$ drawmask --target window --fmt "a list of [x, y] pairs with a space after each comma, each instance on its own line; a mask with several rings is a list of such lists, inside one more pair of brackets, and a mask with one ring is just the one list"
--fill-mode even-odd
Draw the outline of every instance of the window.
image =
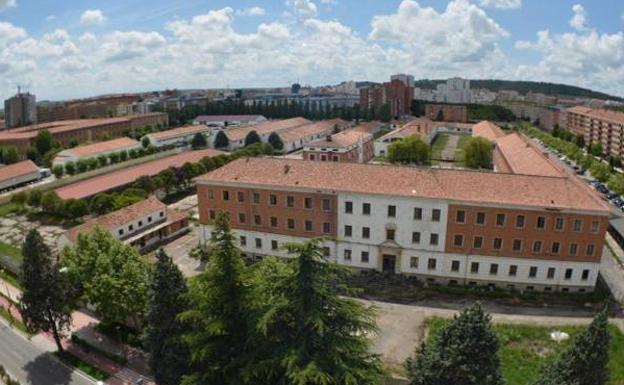
[[369, 252], [367, 251], [362, 251], [361, 254], [361, 262], [364, 263], [368, 263], [369, 261]]
[[277, 205], [277, 196], [273, 194], [270, 194], [269, 199], [269, 204], [272, 205]]
[[371, 204], [369, 203], [363, 203], [362, 206], [362, 214], [365, 215], [370, 215], [371, 213]]
[[295, 198], [292, 196], [287, 196], [286, 203], [287, 203], [287, 207], [294, 207], [295, 203]]
[[572, 277], [573, 273], [573, 269], [572, 269], [569, 268], [565, 270], [564, 280], [570, 280]]
[[143, 225], [143, 222], [142, 221], [138, 221], [138, 225], [139, 227]]
[[260, 202], [260, 194], [258, 193], [254, 193], [253, 192], [252, 201], [255, 204], [259, 204]]
[[588, 244], [587, 247], [586, 252], [587, 256], [593, 256], [594, 252], [594, 245], [592, 244]]
[[304, 200], [304, 208], [307, 209], [312, 209], [313, 205], [312, 200], [313, 199], [309, 197], [305, 197]]
[[572, 243], [571, 245], [570, 243], [569, 252], [570, 256], [576, 256], [578, 251], [578, 245], [574, 243]]
[[295, 229], [295, 220], [291, 218], [290, 217], [287, 221], [287, 225], [288, 229], [293, 230]]
[[134, 227], [132, 226], [134, 225], [129, 225], [128, 227], [128, 231], [132, 231]]
[[576, 219], [575, 221], [574, 219], [573, 230], [575, 232], [580, 232], [582, 229], [582, 221], [580, 219]]
[[486, 220], [486, 216], [485, 212], [477, 212], [476, 217], [476, 224], [480, 225], [484, 225]]
[[118, 231], [119, 235], [123, 235], [124, 231], [123, 229], [119, 229]]
[[239, 223], [244, 224], [246, 221], [246, 217], [244, 213], [239, 213], [238, 215], [238, 219]]
[[147, 219], [149, 224], [150, 223], [152, 222], [152, 217], [150, 216], [149, 215]]
[[418, 269], [418, 257], [412, 256], [410, 259], [410, 268]]
[[451, 264], [451, 271], [454, 272], [458, 272], [460, 268], [460, 261], [456, 260], [453, 260]]
[[344, 260], [347, 261], [351, 261], [352, 252], [353, 251], [349, 249], [345, 249], [344, 252]]
[[483, 242], [483, 237], [481, 236], [475, 236], [473, 239], [473, 248], [479, 249], [482, 248]]
[[412, 232], [412, 243], [417, 244], [419, 244], [421, 239], [421, 233], [419, 232]]
[[390, 217], [396, 217], [396, 206], [392, 205], [388, 205], [387, 212], [387, 216]]
[[241, 236], [239, 237], [240, 245], [242, 246], [246, 246], [246, 236]]
[[582, 274], [581, 279], [584, 280], [588, 280], [590, 271], [591, 270], [585, 269], [582, 272]]
[[210, 200], [214, 199], [214, 191], [212, 190], [208, 190], [207, 193], [208, 199], [212, 199]]
[[436, 259], [434, 258], [429, 258], [428, 261], [428, 269], [431, 270], [435, 270], [436, 268]]
[[322, 207], [323, 211], [330, 211], [331, 209], [331, 203], [329, 199], [323, 199], [322, 202]]
[[463, 245], [463, 235], [459, 234], [454, 236], [454, 246], [457, 247], [462, 247]]
[[535, 266], [531, 266], [529, 270], [529, 278], [535, 278], [537, 275], [538, 268]]
[[560, 250], [560, 243], [558, 242], [553, 242], [551, 246], [551, 253], [554, 254], [558, 254]]
[[538, 216], [537, 219], [536, 228], [539, 229], [544, 229], [545, 227], [546, 222], [546, 218], [542, 216]]
[[394, 240], [395, 238], [395, 230], [393, 229], [386, 229], [386, 239], [389, 240]]
[[505, 218], [506, 220], [505, 214], [498, 213], [496, 217], [496, 225], [499, 226], [504, 226], [505, 224]]
[[237, 198], [238, 202], [244, 202], [245, 200], [245, 196], [244, 192], [239, 192], [241, 191], [237, 192]]
[[438, 222], [440, 221], [441, 211], [440, 209], [433, 209], [432, 212], [432, 221]]
[[331, 224], [327, 222], [324, 222], [323, 225], [323, 232], [324, 234], [328, 234], [331, 233]]
[[262, 248], [262, 239], [260, 238], [255, 238], [255, 247], [258, 248]]
[[564, 228], [564, 219], [560, 217], [557, 217], [555, 220], [555, 230], [562, 231]]
[[513, 251], [522, 251], [522, 240], [518, 239], [514, 239], [513, 241], [512, 248]]
[[465, 223], [465, 211], [463, 210], [458, 210], [456, 213], [456, 222], [459, 223]]
[[347, 237], [351, 237], [352, 235], [352, 226], [348, 225], [345, 225], [344, 230], [344, 236]]
[[472, 262], [471, 265], [471, 273], [473, 274], [477, 274], [479, 271], [479, 263], [477, 262]]
[[532, 249], [533, 253], [541, 253], [542, 247], [542, 241], [534, 241]]
[[556, 269], [553, 267], [549, 267], [547, 271], [547, 279], [553, 279], [555, 275]]
[[516, 265], [510, 265], [509, 268], [508, 275], [514, 277], [517, 275], [517, 270], [518, 266]]
[[159, 215], [160, 217], [164, 217], [165, 213], [164, 215], [164, 212], [160, 212]]
[[413, 215], [414, 220], [422, 220], [422, 208], [416, 207], [414, 209], [414, 217]]
[[439, 235], [436, 233], [431, 233], [430, 236], [430, 245], [438, 245], [439, 239]]
[[278, 241], [274, 240], [272, 240], [271, 243], [271, 249], [273, 250], [277, 250], [279, 248]]
[[259, 226], [261, 225], [261, 216], [259, 215], [254, 215], [254, 225]]
[[502, 238], [494, 238], [493, 243], [493, 249], [496, 250], [501, 250], [502, 248]]
[[516, 218], [516, 227], [519, 228], [524, 228], [525, 224], [525, 216], [523, 215], [517, 215]]
[[313, 224], [311, 220], [307, 220], [304, 222], [305, 230], [305, 231], [310, 232], [314, 231], [313, 230]]
[[371, 238], [370, 237], [370, 228], [368, 227], [362, 227], [362, 238], [367, 239]]
[[598, 233], [599, 229], [599, 222], [597, 221], [592, 221], [591, 224], [591, 232], [594, 233]]
[[325, 246], [324, 248], [323, 246], [323, 254], [325, 257], [329, 257], [330, 255], [330, 248]]
[[270, 226], [273, 227], [278, 227], [278, 218], [276, 217], [270, 217]]
[[229, 191], [225, 190], [223, 191], [222, 192], [222, 197], [223, 201], [228, 201], [229, 199]]
[[346, 202], [345, 203], [345, 213], [351, 214], [353, 211], [353, 202], [349, 201], [348, 201]]
[[498, 269], [499, 265], [494, 263], [490, 264], [490, 275], [497, 275], [498, 273]]

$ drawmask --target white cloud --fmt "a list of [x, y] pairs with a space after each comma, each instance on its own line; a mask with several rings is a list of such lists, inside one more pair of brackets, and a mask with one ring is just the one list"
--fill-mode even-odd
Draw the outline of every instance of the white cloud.
[[56, 19], [56, 16], [54, 15], [49, 15], [44, 19], [47, 21], [52, 21]]
[[586, 23], [586, 18], [587, 14], [583, 6], [579, 4], [575, 4], [572, 8], [573, 12], [573, 16], [569, 22], [570, 26], [579, 31], [587, 30]]
[[266, 14], [265, 10], [262, 8], [258, 6], [253, 6], [255, 7], [251, 7], [236, 11], [236, 14], [242, 16], [262, 16]]
[[16, 0], [0, 0], [0, 10], [2, 10], [6, 8], [16, 7], [17, 5], [17, 4]]
[[68, 33], [65, 29], [57, 29], [50, 33], [44, 34], [43, 39], [49, 41], [63, 41], [71, 39]]
[[316, 5], [313, 1], [309, 0], [287, 0], [286, 3], [292, 10], [292, 12], [298, 20], [304, 20], [315, 17], [317, 15], [318, 9]]
[[165, 38], [157, 32], [144, 32], [132, 31], [124, 32], [116, 31], [105, 37], [101, 49], [104, 54], [105, 61], [112, 62], [127, 60], [137, 58], [148, 54], [162, 47], [166, 44]]
[[101, 25], [106, 19], [106, 18], [102, 11], [98, 9], [91, 9], [84, 11], [81, 17], [80, 21], [82, 25], [88, 26], [92, 26]]
[[21, 39], [26, 37], [27, 35], [26, 31], [23, 28], [17, 27], [10, 23], [0, 21], [0, 48], [9, 43], [13, 41]]
[[92, 43], [96, 41], [97, 41], [97, 39], [95, 35], [91, 33], [85, 33], [79, 37], [79, 41], [82, 43]]
[[507, 9], [519, 9], [522, 5], [522, 0], [481, 0], [480, 3], [481, 6], [490, 8]]

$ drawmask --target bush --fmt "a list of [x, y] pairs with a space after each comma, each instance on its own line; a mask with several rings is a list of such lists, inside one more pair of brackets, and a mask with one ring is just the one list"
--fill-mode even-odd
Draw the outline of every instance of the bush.
[[468, 167], [477, 169], [480, 168], [486, 169], [492, 167], [492, 154], [494, 146], [491, 142], [484, 138], [480, 137], [470, 137], [467, 142], [464, 148], [464, 164]]
[[55, 176], [56, 178], [60, 178], [63, 176], [64, 172], [64, 167], [61, 165], [57, 165], [52, 168], [52, 172]]
[[32, 189], [34, 190], [31, 190], [28, 196], [28, 202], [27, 200], [28, 205], [34, 207], [38, 207], [41, 203], [42, 198], [43, 194], [41, 190], [36, 189]]
[[65, 164], [65, 172], [69, 175], [74, 175], [76, 171], [76, 167], [74, 163], [75, 162], [70, 161]]
[[11, 202], [14, 203], [22, 205], [26, 204], [28, 200], [28, 195], [25, 191], [21, 191], [17, 193], [16, 193], [11, 196]]
[[62, 201], [55, 192], [51, 190], [46, 192], [42, 195], [40, 205], [43, 211], [50, 214], [57, 214], [62, 207], [63, 202]]
[[93, 170], [98, 168], [99, 166], [99, 162], [97, 158], [93, 158], [93, 157], [86, 160], [88, 167], [89, 170]]
[[126, 161], [128, 159], [128, 155], [127, 151], [120, 151], [119, 154], [119, 158], [121, 162]]
[[76, 162], [76, 168], [78, 172], [78, 173], [82, 173], [88, 170], [88, 163], [85, 159], [81, 159]]
[[107, 165], [108, 163], [108, 159], [106, 155], [100, 154], [97, 158], [98, 162], [100, 167], [103, 167]]

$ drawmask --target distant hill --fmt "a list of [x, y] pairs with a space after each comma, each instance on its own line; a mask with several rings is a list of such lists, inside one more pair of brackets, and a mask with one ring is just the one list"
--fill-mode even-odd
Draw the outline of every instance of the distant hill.
[[[614, 96], [584, 88], [562, 84], [542, 82], [524, 81], [494, 80], [471, 80], [471, 88], [485, 88], [492, 91], [507, 90], [513, 90], [525, 95], [529, 91], [537, 93], [542, 93], [547, 95], [577, 97], [583, 97], [607, 100], [613, 100], [624, 101], [624, 99], [616, 96]], [[438, 84], [446, 82], [443, 80], [439, 80], [423, 79], [415, 82], [415, 86], [422, 88], [435, 89]]]

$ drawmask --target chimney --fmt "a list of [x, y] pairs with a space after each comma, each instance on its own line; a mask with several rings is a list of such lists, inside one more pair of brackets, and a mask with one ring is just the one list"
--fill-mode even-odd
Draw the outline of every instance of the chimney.
[[284, 174], [288, 174], [288, 173], [290, 169], [290, 165], [286, 164], [285, 166], [284, 164]]
[[332, 137], [331, 135], [327, 135], [326, 137], [326, 141], [328, 142], [332, 142]]

